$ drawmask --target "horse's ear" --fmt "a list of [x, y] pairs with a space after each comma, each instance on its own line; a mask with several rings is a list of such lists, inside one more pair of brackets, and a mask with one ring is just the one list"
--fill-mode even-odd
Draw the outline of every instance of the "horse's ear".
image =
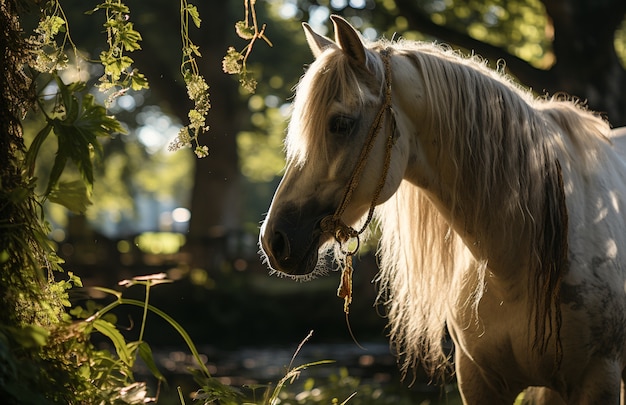
[[310, 25], [305, 22], [304, 21], [303, 26], [307, 42], [313, 54], [316, 59], [327, 47], [337, 47], [337, 44], [330, 39], [317, 33], [312, 29]]
[[333, 22], [335, 33], [336, 41], [341, 49], [351, 58], [353, 62], [360, 66], [365, 66], [366, 61], [366, 57], [364, 45], [360, 35], [350, 24], [350, 23], [341, 17], [333, 14], [330, 18]]

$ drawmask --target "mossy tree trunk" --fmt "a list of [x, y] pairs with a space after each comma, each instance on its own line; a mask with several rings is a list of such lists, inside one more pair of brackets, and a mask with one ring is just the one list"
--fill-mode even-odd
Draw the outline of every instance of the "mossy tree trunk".
[[60, 269], [54, 249], [46, 237], [46, 227], [41, 218], [41, 208], [34, 192], [34, 183], [24, 166], [25, 147], [22, 135], [21, 119], [34, 102], [34, 90], [23, 69], [29, 56], [29, 47], [21, 31], [18, 15], [28, 7], [36, 7], [35, 3], [12, 0], [0, 0], [0, 90], [0, 181], [0, 404], [17, 404], [80, 403], [75, 401], [75, 392], [80, 389], [76, 359], [68, 359], [68, 324], [63, 321], [67, 299], [66, 289], [53, 280], [52, 272]]

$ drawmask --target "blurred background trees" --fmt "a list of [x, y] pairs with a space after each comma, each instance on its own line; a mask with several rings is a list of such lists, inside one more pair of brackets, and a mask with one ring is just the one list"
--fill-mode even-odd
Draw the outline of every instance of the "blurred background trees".
[[[273, 48], [259, 42], [254, 50], [250, 67], [260, 85], [252, 96], [238, 87], [236, 80], [222, 73], [221, 60], [229, 46], [244, 46], [245, 42], [236, 37], [232, 23], [243, 18], [242, 5], [237, 1], [226, 2], [218, 12], [206, 3], [197, 5], [204, 21], [201, 29], [191, 33], [202, 53], [201, 69], [210, 86], [212, 108], [208, 121], [211, 130], [203, 136], [211, 154], [208, 159], [173, 157], [162, 150], [185, 117], [191, 103], [185, 99], [184, 84], [179, 77], [179, 39], [174, 21], [178, 5], [168, 0], [157, 0], [152, 2], [128, 1], [132, 19], [143, 36], [142, 51], [136, 54], [137, 65], [150, 79], [151, 90], [120, 99], [112, 110], [134, 130], [123, 140], [138, 139], [143, 151], [120, 139], [112, 143], [122, 144], [132, 158], [124, 163], [126, 169], [116, 171], [122, 180], [116, 187], [113, 180], [116, 164], [103, 164], [111, 183], [96, 200], [97, 209], [88, 214], [91, 219], [100, 218], [101, 227], [106, 228], [116, 221], [127, 227], [150, 209], [145, 205], [137, 209], [145, 198], [170, 199], [159, 207], [153, 207], [152, 222], [144, 218], [136, 232], [172, 227], [171, 210], [180, 207], [191, 209], [187, 235], [187, 245], [201, 264], [211, 259], [201, 259], [210, 244], [220, 240], [254, 249], [254, 240], [241, 240], [243, 233], [254, 233], [268, 204], [282, 167], [281, 145], [292, 89], [311, 57], [304, 43], [299, 22], [308, 21], [321, 32], [327, 32], [328, 17], [332, 12], [344, 15], [370, 39], [381, 37], [440, 41], [484, 57], [492, 64], [505, 64], [508, 72], [539, 95], [565, 93], [575, 96], [606, 116], [615, 127], [626, 124], [626, 78], [625, 61], [626, 45], [625, 2], [618, 0], [597, 1], [585, 0], [502, 0], [484, 1], [462, 0], [272, 0], [258, 2], [259, 19], [268, 24], [266, 33], [274, 43]], [[93, 21], [83, 16], [85, 2], [68, 0], [65, 7], [73, 13], [73, 32], [79, 39], [78, 46], [95, 54], [103, 35], [93, 28]], [[138, 153], [155, 160], [164, 159], [177, 162], [171, 168], [155, 175], [155, 166], [137, 165]], [[120, 198], [117, 209], [108, 194], [120, 186], [126, 183], [134, 198]], [[123, 160], [111, 145], [112, 159]], [[132, 229], [113, 230], [108, 233], [131, 233]], [[144, 190], [137, 196], [137, 187]], [[220, 253], [213, 250], [208, 256]]]
[[[244, 18], [244, 1], [227, 1], [218, 9], [206, 2], [197, 5], [203, 26], [189, 32], [201, 52], [200, 69], [210, 87], [212, 107], [207, 120], [210, 130], [200, 138], [209, 148], [209, 156], [198, 160], [188, 149], [169, 153], [166, 147], [186, 120], [187, 111], [191, 108], [180, 73], [180, 43], [177, 2], [128, 0], [129, 18], [142, 35], [141, 51], [133, 53], [138, 68], [151, 81], [149, 90], [129, 91], [108, 107], [129, 131], [106, 142], [94, 189], [93, 204], [83, 217], [66, 213], [57, 207], [49, 206], [56, 227], [52, 234], [69, 266], [86, 266], [87, 283], [111, 285], [131, 272], [150, 271], [136, 267], [149, 260], [207, 289], [215, 288], [215, 278], [242, 272], [267, 277], [256, 250], [258, 228], [283, 169], [282, 142], [294, 86], [312, 58], [304, 40], [300, 22], [307, 21], [319, 32], [331, 35], [327, 19], [331, 13], [342, 14], [370, 40], [381, 37], [444, 42], [467, 53], [473, 52], [486, 58], [492, 66], [505, 64], [507, 71], [539, 96], [568, 93], [603, 114], [615, 127], [626, 123], [626, 3], [620, 0], [543, 0], [275, 0], [257, 1], [258, 21], [267, 24], [266, 33], [274, 46], [258, 41], [247, 64], [259, 85], [253, 95], [238, 85], [236, 76], [227, 76], [222, 70], [222, 59], [231, 45], [240, 51], [247, 43], [236, 35], [233, 23]], [[77, 47], [93, 58], [103, 49], [104, 36], [96, 15], [87, 16], [83, 13], [94, 6], [81, 0], [63, 1]], [[102, 72], [82, 71], [94, 81]], [[292, 287], [305, 292], [312, 287]], [[77, 74], [70, 68], [63, 75]]]

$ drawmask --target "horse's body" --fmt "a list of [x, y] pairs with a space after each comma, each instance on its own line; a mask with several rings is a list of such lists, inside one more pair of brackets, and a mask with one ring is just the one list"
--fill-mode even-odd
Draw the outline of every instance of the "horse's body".
[[[271, 268], [294, 277], [315, 273], [319, 250], [330, 242], [347, 240], [340, 231], [352, 231], [372, 206], [379, 204], [376, 215], [381, 227], [379, 298], [387, 306], [391, 337], [403, 359], [405, 370], [420, 363], [434, 372], [447, 363], [441, 344], [446, 326], [455, 342], [455, 365], [460, 391], [467, 404], [510, 404], [528, 386], [547, 387], [568, 404], [618, 404], [621, 378], [626, 362], [626, 150], [626, 129], [611, 130], [603, 120], [568, 101], [537, 100], [476, 59], [463, 58], [441, 47], [426, 44], [377, 42], [365, 46], [353, 27], [335, 16], [336, 42], [315, 34], [306, 26], [307, 38], [316, 58], [298, 86], [286, 142], [288, 166], [261, 230], [261, 244]], [[349, 179], [355, 167], [366, 161], [355, 184]], [[372, 149], [359, 157], [358, 152], [372, 135]], [[388, 103], [383, 98], [386, 89], [392, 94]], [[334, 227], [330, 229], [324, 224], [329, 217]]]

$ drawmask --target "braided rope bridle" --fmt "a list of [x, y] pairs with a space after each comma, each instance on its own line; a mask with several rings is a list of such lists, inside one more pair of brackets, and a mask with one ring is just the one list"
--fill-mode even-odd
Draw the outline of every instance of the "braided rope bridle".
[[[349, 181], [341, 202], [334, 214], [324, 217], [320, 224], [322, 232], [331, 234], [339, 245], [342, 253], [346, 256], [340, 284], [337, 292], [338, 296], [344, 299], [344, 312], [348, 314], [350, 304], [352, 300], [352, 258], [360, 248], [360, 235], [366, 230], [373, 218], [374, 211], [385, 183], [391, 160], [391, 153], [395, 140], [395, 122], [393, 114], [391, 89], [392, 83], [390, 58], [391, 54], [391, 48], [385, 48], [380, 53], [384, 66], [385, 92], [383, 102], [370, 128], [369, 132]], [[384, 117], [388, 112], [392, 127], [387, 136], [385, 156], [383, 169], [371, 201], [367, 217], [361, 228], [357, 230], [343, 222], [341, 218], [351, 200], [352, 196], [358, 185], [363, 173], [364, 169], [377, 137], [381, 131]], [[357, 239], [355, 249], [348, 250], [344, 249], [345, 244], [353, 239]]]

